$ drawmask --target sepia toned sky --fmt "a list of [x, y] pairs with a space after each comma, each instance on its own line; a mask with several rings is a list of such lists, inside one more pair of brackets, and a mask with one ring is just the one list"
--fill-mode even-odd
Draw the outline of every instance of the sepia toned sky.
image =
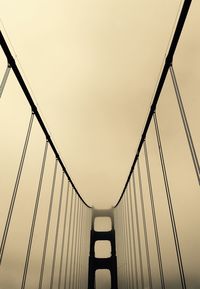
[[[1, 21], [0, 26], [21, 72], [66, 167], [80, 194], [88, 204], [98, 208], [108, 208], [114, 205], [120, 196], [131, 166], [150, 106], [180, 10], [183, 1], [177, 0], [160, 1], [156, 0], [125, 1], [119, 0], [86, 0], [64, 1], [44, 0], [36, 1], [14, 0], [1, 3], [0, 17]], [[199, 226], [199, 189], [184, 134], [170, 77], [168, 76], [158, 106], [158, 114], [171, 187], [174, 193], [173, 198], [177, 219], [178, 227], [181, 233], [181, 245], [185, 248], [183, 257], [185, 261], [191, 289], [199, 288], [198, 272], [200, 254], [191, 248], [199, 248], [200, 237], [196, 230]], [[199, 0], [193, 0], [191, 7], [174, 59], [174, 65], [198, 156], [200, 151], [199, 125], [200, 121], [199, 112], [200, 103], [199, 90], [200, 46], [199, 34], [200, 20], [199, 21], [200, 5]], [[1, 129], [9, 140], [1, 143], [3, 149], [10, 147], [15, 136], [8, 133], [8, 129], [16, 121], [21, 129], [15, 131], [16, 135], [25, 132], [29, 114], [23, 95], [14, 81], [14, 76], [10, 75], [6, 88], [1, 100], [0, 118], [3, 122]], [[155, 187], [158, 193], [157, 209], [160, 216], [161, 242], [165, 243], [166, 233], [162, 226], [167, 224], [166, 200], [161, 193], [161, 181], [155, 182], [160, 176], [156, 154], [154, 133], [151, 126], [147, 140], [151, 154], [151, 160], [154, 165], [153, 171]], [[172, 247], [169, 242], [165, 253], [166, 263], [172, 266], [168, 271], [170, 289], [176, 288], [177, 273], [173, 270], [174, 258], [167, 256]], [[36, 154], [42, 151], [42, 145], [36, 139], [31, 150]], [[1, 62], [0, 78], [2, 77], [6, 63], [1, 52]], [[12, 158], [16, 164], [12, 169], [14, 173], [17, 162], [14, 151]], [[6, 164], [1, 175], [11, 169]], [[42, 138], [41, 133], [35, 133], [37, 139]], [[39, 155], [34, 161], [39, 164]], [[7, 163], [3, 155], [1, 162]], [[7, 110], [9, 103], [13, 108]], [[11, 120], [7, 121], [7, 112]], [[16, 140], [16, 152], [19, 145]], [[6, 173], [5, 181], [9, 178]]]
[[139, 139], [149, 108], [174, 26], [181, 1], [142, 1], [138, 4], [134, 1], [94, 1], [11, 1], [6, 1], [1, 10], [1, 18], [14, 48], [18, 59], [33, 92], [37, 103], [72, 179], [83, 197], [89, 204], [99, 207], [109, 207], [115, 203], [119, 197], [129, 171]]

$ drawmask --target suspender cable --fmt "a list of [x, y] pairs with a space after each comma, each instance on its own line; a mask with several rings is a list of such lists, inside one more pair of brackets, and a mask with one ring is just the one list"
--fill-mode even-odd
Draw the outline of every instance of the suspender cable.
[[156, 134], [157, 141], [160, 159], [162, 170], [165, 187], [167, 197], [168, 205], [170, 216], [171, 223], [173, 232], [173, 236], [174, 238], [176, 251], [178, 263], [179, 270], [182, 288], [185, 289], [187, 288], [185, 278], [182, 260], [179, 242], [174, 213], [173, 208], [170, 191], [167, 174], [162, 147], [160, 135], [156, 113], [154, 113], [153, 120], [154, 118], [154, 123]]
[[[86, 266], [84, 266], [84, 258], [88, 258], [86, 250], [83, 250], [82, 243], [83, 243], [82, 240], [84, 240], [84, 233], [86, 229], [90, 229], [89, 230], [91, 229], [87, 227], [87, 218], [85, 221], [85, 210], [84, 212], [85, 207], [83, 205], [83, 210], [82, 215], [83, 213], [82, 220], [82, 231], [80, 243], [81, 258], [80, 261], [80, 276], [78, 284], [78, 289], [82, 289], [83, 285], [86, 286], [83, 288], [87, 288], [86, 284], [87, 280], [87, 274], [84, 274], [85, 270], [86, 270]], [[89, 248], [89, 244], [87, 244], [87, 238], [86, 240], [86, 244], [87, 248]]]
[[133, 245], [134, 255], [135, 271], [135, 277], [136, 289], [139, 289], [138, 278], [138, 267], [137, 262], [136, 247], [135, 230], [134, 220], [133, 216], [133, 212], [132, 203], [133, 205], [132, 198], [131, 189], [131, 185], [129, 182], [129, 189], [128, 194], [130, 198], [130, 206], [131, 218], [131, 222], [130, 222], [132, 225], [132, 235]]
[[139, 222], [138, 209], [137, 205], [136, 190], [135, 180], [134, 171], [132, 175], [133, 185], [134, 201], [135, 207], [136, 223], [137, 230], [138, 242], [139, 259], [140, 265], [140, 271], [141, 281], [141, 285], [142, 289], [144, 289], [144, 283], [143, 266], [142, 258], [141, 245], [140, 233]]
[[9, 63], [8, 62], [7, 67], [4, 74], [2, 81], [0, 85], [0, 98], [1, 98], [3, 91], [5, 87], [5, 85], [7, 81], [11, 67]]
[[70, 216], [69, 225], [69, 229], [67, 245], [66, 263], [65, 270], [64, 287], [64, 289], [69, 289], [69, 286], [67, 284], [67, 280], [68, 266], [70, 265], [69, 262], [69, 250], [71, 238], [72, 224], [73, 221], [74, 223], [75, 212], [76, 200], [75, 196], [76, 197], [74, 193], [73, 188], [72, 189], [72, 194], [71, 205], [73, 205], [73, 210], [72, 208], [71, 211], [72, 213], [72, 209], [73, 211], [72, 216]]
[[[121, 279], [120, 276], [119, 272], [120, 262], [119, 244], [119, 240], [117, 236], [116, 238], [116, 254], [118, 257], [117, 262], [118, 260], [117, 264], [118, 278], [118, 287], [120, 288]], [[119, 236], [118, 231], [117, 216], [117, 209], [114, 209], [114, 221], [115, 235], [118, 236]], [[121, 269], [120, 272], [121, 274]]]
[[[81, 288], [82, 277], [81, 272], [81, 264], [83, 256], [83, 250], [81, 250], [81, 243], [83, 239], [83, 226], [84, 216], [83, 214], [84, 204], [82, 204], [81, 216], [80, 223], [80, 231], [79, 248], [79, 269], [77, 281], [77, 288]], [[88, 259], [88, 257], [86, 254], [86, 259]], [[88, 227], [85, 229], [88, 230]], [[89, 245], [88, 246], [89, 248]]]
[[124, 224], [125, 239], [126, 245], [125, 245], [127, 252], [127, 270], [128, 280], [127, 278], [128, 282], [128, 288], [131, 288], [131, 283], [130, 266], [130, 261], [129, 246], [129, 242], [127, 226], [128, 225], [127, 223], [126, 212], [127, 214], [126, 205], [126, 194], [124, 194], [123, 203], [123, 207], [125, 208], [123, 208]]
[[71, 285], [72, 289], [75, 288], [75, 284], [74, 283], [75, 279], [75, 275], [77, 266], [76, 257], [77, 253], [77, 249], [78, 233], [78, 227], [80, 215], [80, 207], [79, 198], [77, 201], [77, 215], [74, 231], [74, 254], [72, 259], [72, 263], [71, 261], [73, 267], [72, 274], [71, 282], [72, 286]]
[[118, 244], [119, 244], [118, 248], [120, 249], [117, 254], [119, 257], [120, 255], [121, 268], [120, 272], [121, 272], [122, 279], [121, 281], [123, 285], [122, 287], [124, 287], [124, 285], [123, 283], [125, 279], [125, 273], [124, 260], [125, 254], [122, 252], [124, 252], [123, 239], [122, 222], [121, 218], [120, 217], [120, 210], [121, 202], [118, 207], [116, 209], [116, 219], [117, 227], [116, 227], [118, 231], [117, 232], [120, 230], [120, 235], [118, 232], [116, 239], [116, 242], [118, 239]]
[[[121, 234], [120, 236], [118, 229], [119, 228], [118, 221], [118, 208], [115, 208], [114, 211], [114, 219], [116, 239], [116, 251], [117, 249], [116, 255], [118, 256], [118, 260], [117, 264], [118, 268], [118, 276], [119, 287], [120, 289], [120, 285], [122, 281], [122, 279], [123, 271], [121, 265], [122, 264], [121, 261], [122, 254], [121, 253], [120, 248], [122, 248], [120, 241], [121, 241], [120, 238]], [[119, 270], [119, 268], [120, 268], [122, 269]]]
[[128, 225], [127, 210], [126, 202], [127, 196], [127, 190], [126, 193], [124, 196], [124, 208], [125, 222], [126, 228], [125, 226], [126, 232], [127, 245], [128, 259], [128, 267], [129, 281], [129, 285], [130, 289], [132, 289], [133, 286], [134, 288], [134, 284], [131, 283], [133, 283], [131, 279], [132, 279], [132, 269], [133, 269], [132, 265], [131, 261], [132, 263], [130, 252], [130, 239], [129, 237], [130, 233], [128, 229]]
[[77, 287], [78, 289], [81, 288], [81, 282], [84, 282], [84, 278], [82, 276], [82, 265], [83, 251], [81, 247], [81, 242], [83, 239], [83, 228], [84, 212], [84, 208], [82, 203], [81, 209], [82, 207], [81, 211], [80, 226], [80, 231], [79, 248], [79, 259], [78, 272], [77, 283]]
[[43, 248], [42, 262], [41, 264], [40, 273], [38, 289], [40, 289], [42, 288], [44, 272], [44, 269], [46, 257], [47, 246], [48, 242], [49, 230], [51, 218], [54, 193], [56, 179], [57, 169], [57, 163], [58, 163], [57, 159], [55, 159], [55, 163], [53, 179], [52, 185], [50, 198], [49, 209], [48, 214], [46, 227], [45, 238]]
[[134, 283], [134, 278], [133, 271], [134, 273], [133, 262], [133, 252], [131, 244], [132, 244], [131, 239], [131, 228], [129, 210], [128, 196], [128, 192], [129, 188], [127, 188], [127, 191], [125, 195], [124, 194], [125, 198], [126, 202], [125, 201], [126, 207], [126, 212], [125, 210], [127, 217], [127, 221], [128, 231], [128, 235], [130, 250], [130, 256], [131, 256], [130, 260], [131, 266], [130, 270], [131, 274], [131, 288], [135, 288]]
[[125, 242], [126, 240], [125, 231], [124, 227], [125, 228], [124, 216], [123, 211], [123, 200], [122, 198], [121, 207], [121, 216], [120, 218], [122, 222], [122, 234], [123, 238], [122, 240], [122, 244], [124, 248], [124, 261], [123, 259], [124, 267], [124, 271], [125, 275], [124, 286], [127, 286], [124, 288], [129, 288], [127, 287], [128, 285], [128, 267], [127, 262], [128, 258], [127, 249]]
[[137, 162], [138, 174], [139, 184], [140, 196], [141, 204], [142, 214], [143, 224], [144, 234], [145, 246], [146, 252], [147, 264], [148, 274], [149, 284], [149, 288], [151, 289], [153, 288], [152, 283], [151, 265], [150, 260], [149, 248], [148, 241], [148, 237], [146, 221], [145, 210], [144, 203], [143, 192], [141, 176], [141, 172], [140, 168], [139, 157]]
[[20, 162], [16, 178], [12, 196], [10, 205], [7, 217], [5, 226], [1, 243], [0, 248], [0, 264], [1, 264], [5, 247], [6, 242], [8, 234], [9, 229], [14, 207], [15, 202], [17, 194], [20, 181], [23, 168], [27, 150], [31, 133], [34, 117], [34, 113], [32, 112], [29, 123], [24, 144]]
[[[122, 225], [122, 221], [120, 217], [120, 206], [115, 209], [116, 211], [116, 215], [117, 231], [117, 235], [116, 242], [118, 239], [118, 251], [117, 255], [121, 258], [120, 259], [119, 261], [121, 262], [120, 266], [121, 280], [122, 288], [124, 288], [124, 283], [126, 279], [125, 264], [125, 254], [123, 252], [124, 250], [123, 241], [122, 228], [121, 230]], [[119, 266], [118, 267], [119, 269]], [[119, 270], [118, 271], [119, 273]]]
[[190, 129], [184, 107], [180, 92], [176, 78], [176, 77], [172, 63], [170, 67], [170, 72], [174, 88], [178, 104], [182, 120], [186, 135], [192, 158], [198, 181], [198, 182], [200, 186], [200, 168], [199, 164], [198, 159], [194, 145]]
[[78, 245], [80, 236], [79, 235], [80, 224], [81, 212], [81, 207], [80, 200], [78, 200], [78, 217], [77, 221], [76, 232], [75, 237], [76, 235], [75, 244], [75, 249], [74, 260], [73, 264], [74, 262], [74, 267], [75, 267], [73, 272], [72, 285], [72, 289], [75, 288], [76, 288], [76, 281], [78, 273], [77, 271], [78, 269]]
[[81, 279], [80, 274], [80, 268], [81, 252], [82, 254], [80, 247], [81, 240], [83, 240], [82, 237], [82, 228], [81, 224], [83, 219], [83, 205], [84, 204], [80, 203], [80, 210], [79, 227], [79, 233], [78, 240], [77, 257], [77, 271], [75, 284], [75, 288], [78, 288], [79, 286], [79, 280]]
[[59, 268], [59, 272], [58, 285], [58, 289], [60, 289], [61, 283], [62, 268], [63, 264], [63, 260], [64, 248], [66, 232], [67, 215], [68, 202], [69, 198], [69, 187], [70, 183], [68, 179], [68, 181], [67, 190], [65, 203], [64, 216], [63, 234], [62, 236], [61, 253], [60, 263]]
[[89, 260], [88, 255], [89, 257], [90, 239], [90, 231], [92, 220], [92, 209], [90, 209], [88, 210], [85, 206], [85, 208], [87, 215], [87, 220], [86, 233], [87, 245], [88, 243], [87, 248], [88, 248], [86, 252], [86, 256], [85, 260], [86, 260], [88, 261], [84, 262], [87, 266], [85, 266], [86, 270], [85, 276], [86, 280], [87, 287], [88, 285], [88, 270]]
[[58, 236], [60, 223], [60, 219], [62, 203], [63, 192], [64, 182], [64, 172], [63, 170], [61, 184], [60, 194], [58, 210], [57, 220], [56, 229], [55, 239], [54, 243], [53, 258], [51, 274], [50, 287], [50, 289], [54, 288], [53, 287], [54, 276], [55, 266], [56, 256], [57, 250]]
[[[84, 243], [82, 241], [81, 243], [81, 249], [83, 253], [81, 270], [82, 272], [83, 279], [85, 284], [85, 286], [84, 288], [87, 288], [88, 286], [87, 282], [88, 278], [88, 270], [87, 272], [88, 266], [88, 261], [87, 263], [87, 267], [85, 262], [86, 258], [88, 260], [89, 255], [89, 251], [86, 251], [84, 247]], [[90, 234], [88, 234], [87, 234], [87, 230], [89, 233], [91, 230], [91, 219], [89, 222], [88, 218], [89, 218], [87, 209], [84, 206], [84, 224], [83, 235], [83, 239], [87, 241], [86, 242], [87, 248], [90, 248]], [[83, 286], [81, 281], [80, 288], [81, 289], [83, 288]], [[89, 239], [88, 236], [88, 235], [89, 235]], [[87, 283], [87, 287], [86, 285]]]
[[48, 141], [46, 141], [43, 157], [42, 164], [41, 168], [39, 181], [36, 198], [33, 215], [29, 239], [27, 250], [25, 263], [24, 268], [23, 276], [22, 280], [21, 289], [24, 289], [26, 285], [26, 281], [29, 263], [32, 245], [34, 232], [35, 228], [36, 221], [39, 203], [40, 199], [41, 191], [43, 180], [44, 173], [46, 161], [48, 146]]
[[66, 259], [65, 263], [65, 267], [64, 282], [64, 289], [68, 288], [67, 287], [67, 283], [66, 285], [67, 279], [68, 262], [69, 250], [70, 240], [71, 234], [71, 230], [73, 218], [74, 212], [74, 203], [75, 197], [73, 189], [73, 188], [72, 186], [71, 195], [70, 209], [69, 222], [69, 226], [67, 242]]
[[75, 241], [75, 234], [77, 225], [78, 211], [78, 198], [76, 197], [75, 201], [74, 218], [73, 225], [74, 229], [73, 227], [72, 238], [72, 243], [71, 243], [72, 245], [70, 258], [70, 262], [69, 265], [70, 263], [69, 283], [68, 288], [70, 289], [71, 287], [72, 282], [72, 278], [74, 267], [74, 257]]
[[145, 160], [147, 175], [149, 192], [150, 196], [151, 206], [153, 221], [154, 229], [156, 244], [157, 253], [158, 257], [159, 269], [161, 284], [161, 288], [164, 289], [165, 289], [165, 283], [163, 269], [161, 252], [160, 245], [158, 230], [158, 228], [156, 214], [154, 200], [152, 185], [151, 178], [149, 162], [148, 158], [148, 154], [146, 142], [145, 140], [144, 145], [144, 150]]

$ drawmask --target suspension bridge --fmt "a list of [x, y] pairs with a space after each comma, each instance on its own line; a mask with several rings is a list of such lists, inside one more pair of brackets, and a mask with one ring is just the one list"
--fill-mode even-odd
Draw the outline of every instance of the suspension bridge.
[[[152, 103], [127, 180], [118, 202], [110, 209], [97, 210], [86, 203], [74, 184], [35, 104], [6, 41], [1, 31], [0, 44], [7, 63], [0, 87], [0, 98], [3, 98], [4, 90], [11, 72], [15, 76], [26, 100], [26, 104], [30, 111], [21, 150], [21, 155], [15, 168], [15, 180], [10, 188], [12, 193], [8, 196], [6, 213], [1, 223], [0, 258], [0, 284], [2, 289], [12, 288], [65, 289], [92, 289], [99, 288], [95, 277], [98, 270], [108, 270], [110, 275], [110, 284], [108, 288], [117, 289], [158, 289], [177, 288], [186, 289], [199, 288], [200, 280], [194, 284], [185, 266], [184, 249], [181, 245], [174, 203], [174, 192], [171, 187], [165, 152], [165, 147], [157, 110], [157, 105], [162, 97], [161, 92], [168, 76], [174, 89], [174, 95], [182, 125], [192, 168], [193, 179], [198, 188], [200, 183], [200, 171], [198, 157], [190, 126], [173, 64], [176, 50], [192, 1], [185, 0], [183, 4], [155, 92]], [[42, 154], [33, 158], [38, 160], [40, 170], [37, 176], [34, 198], [29, 199], [28, 192], [22, 201], [23, 207], [17, 207], [16, 201], [25, 172], [25, 164], [30, 153], [29, 149], [35, 124], [39, 127], [44, 140], [42, 144]], [[14, 250], [7, 259], [7, 247], [11, 248], [22, 242], [23, 252], [23, 259], [21, 263], [23, 270], [19, 272], [15, 266], [16, 261]], [[16, 215], [15, 210], [23, 211], [24, 222], [21, 226], [27, 230], [25, 241], [17, 241], [21, 228], [13, 229], [12, 225], [15, 221]], [[98, 241], [109, 241], [111, 254], [105, 258], [100, 258], [95, 255], [95, 246]], [[95, 219], [104, 217], [109, 218], [111, 225], [109, 230], [100, 231], [95, 228]], [[149, 130], [153, 131], [155, 141], [154, 146], [157, 156], [157, 164], [151, 160], [156, 156], [152, 152], [151, 135]], [[166, 202], [166, 208], [165, 215], [161, 216], [159, 204], [155, 197]], [[156, 182], [163, 184], [162, 197], [156, 194], [157, 187]], [[173, 238], [169, 247], [169, 239], [165, 236], [166, 242], [160, 234], [163, 230]], [[169, 279], [170, 266], [176, 276], [174, 285]], [[31, 204], [31, 217], [26, 217], [26, 207], [29, 200]], [[12, 277], [4, 279], [11, 266], [14, 273]], [[166, 251], [173, 259], [172, 263], [166, 261]], [[7, 166], [12, 165], [12, 156], [7, 156]], [[31, 164], [33, 176], [35, 163]], [[159, 171], [159, 177], [155, 177], [155, 171]], [[193, 212], [185, 211], [185, 217]], [[44, 183], [44, 178], [48, 179], [48, 185]], [[185, 167], [185, 177], [187, 177], [187, 167]], [[191, 244], [192, 235], [187, 241]], [[9, 168], [4, 171], [9, 175]], [[197, 252], [199, 248], [191, 248]], [[31, 179], [25, 181], [31, 184]], [[167, 228], [161, 229], [164, 224]], [[14, 140], [11, 145], [16, 145]], [[1, 151], [2, 155], [7, 151]]]

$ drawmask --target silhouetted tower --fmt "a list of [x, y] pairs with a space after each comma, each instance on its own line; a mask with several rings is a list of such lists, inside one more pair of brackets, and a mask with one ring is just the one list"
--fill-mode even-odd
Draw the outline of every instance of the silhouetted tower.
[[[117, 261], [116, 254], [115, 237], [114, 222], [113, 209], [105, 210], [97, 210], [93, 209], [92, 220], [91, 230], [90, 245], [90, 249], [88, 277], [88, 289], [94, 289], [96, 288], [95, 283], [95, 274], [96, 270], [101, 269], [106, 269], [110, 271], [111, 277], [111, 289], [116, 289], [118, 288], [117, 283]], [[101, 240], [106, 240], [110, 241], [111, 245], [111, 256], [107, 258], [96, 258], [95, 255], [95, 242]], [[112, 227], [110, 231], [95, 231], [94, 228], [94, 221], [96, 217], [110, 217], [111, 219]]]

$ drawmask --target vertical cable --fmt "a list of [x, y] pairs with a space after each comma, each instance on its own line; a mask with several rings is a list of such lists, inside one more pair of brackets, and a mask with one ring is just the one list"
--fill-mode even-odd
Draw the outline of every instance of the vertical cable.
[[[88, 247], [86, 259], [87, 260], [86, 263], [87, 261], [86, 266], [87, 264], [86, 269], [86, 277], [88, 276], [88, 272], [89, 258], [88, 259], [89, 255], [90, 241], [90, 233], [92, 221], [92, 209], [88, 210], [86, 206], [86, 210], [88, 213], [87, 212], [88, 218], [87, 216], [88, 222], [88, 227], [89, 229], [87, 235], [87, 240], [88, 244], [87, 249]], [[86, 279], [86, 284], [88, 281], [88, 279]]]
[[144, 151], [146, 168], [148, 181], [148, 185], [150, 197], [152, 214], [153, 219], [154, 231], [156, 243], [157, 253], [158, 257], [159, 269], [161, 284], [161, 288], [164, 289], [165, 289], [165, 283], [163, 269], [161, 252], [159, 236], [158, 232], [158, 228], [156, 215], [154, 199], [153, 192], [152, 184], [151, 179], [150, 169], [148, 157], [148, 153], [147, 148], [146, 141], [144, 141]]
[[[59, 267], [59, 272], [58, 285], [58, 289], [60, 289], [61, 283], [62, 268], [63, 264], [64, 245], [65, 243], [66, 228], [67, 218], [67, 212], [69, 196], [69, 189], [70, 183], [68, 179], [67, 191], [66, 196], [64, 217], [63, 233], [62, 237], [61, 252], [60, 264]], [[70, 212], [71, 214], [71, 211]]]
[[[126, 272], [127, 278], [126, 276], [127, 284], [127, 288], [129, 289], [130, 287], [130, 283], [129, 268], [130, 264], [129, 266], [129, 262], [128, 245], [127, 241], [126, 226], [125, 213], [124, 202], [124, 198], [123, 196], [122, 203], [122, 215], [124, 226], [123, 225], [124, 237], [124, 241], [125, 253], [126, 259], [125, 257], [126, 267]], [[125, 197], [125, 194], [124, 195]]]
[[[116, 252], [116, 256], [118, 256], [117, 263], [117, 270], [119, 273], [118, 267], [120, 263], [119, 251], [118, 250], [118, 246], [117, 231], [118, 233], [117, 229], [119, 228], [117, 228], [116, 213], [116, 209], [114, 209], [113, 212], [114, 223], [115, 237]], [[121, 287], [119, 286], [120, 282], [120, 274], [118, 274], [118, 287]]]
[[131, 228], [129, 212], [128, 195], [128, 189], [127, 189], [126, 193], [126, 197], [124, 194], [125, 200], [125, 210], [127, 217], [127, 223], [128, 229], [127, 227], [128, 235], [130, 251], [130, 263], [131, 267], [130, 265], [131, 281], [131, 288], [135, 288], [134, 281], [134, 273], [133, 275], [134, 270], [133, 265], [133, 252], [131, 244], [132, 244], [131, 239]]
[[54, 276], [55, 266], [56, 257], [57, 249], [58, 237], [60, 221], [61, 210], [62, 202], [63, 191], [64, 181], [64, 172], [63, 170], [61, 183], [60, 196], [58, 210], [57, 220], [56, 229], [55, 239], [54, 243], [53, 258], [51, 274], [50, 287], [50, 289], [54, 288], [53, 287]]
[[184, 107], [180, 92], [178, 85], [173, 67], [173, 65], [171, 65], [170, 68], [170, 72], [174, 88], [178, 104], [182, 120], [186, 135], [186, 136], [190, 150], [194, 166], [199, 184], [200, 184], [200, 168], [199, 164], [198, 159], [194, 145], [190, 129]]
[[74, 249], [74, 253], [73, 260], [72, 264], [74, 265], [74, 269], [72, 273], [72, 289], [75, 288], [75, 280], [77, 273], [77, 251], [78, 237], [78, 233], [80, 214], [80, 199], [78, 199], [77, 210], [77, 217], [75, 229], [74, 232], [75, 230], [75, 234]]
[[[79, 286], [79, 280], [81, 280], [80, 272], [80, 268], [81, 252], [82, 254], [81, 250], [80, 245], [81, 247], [82, 234], [82, 230], [83, 214], [83, 203], [81, 202], [80, 214], [79, 223], [79, 237], [78, 241], [77, 258], [77, 273], [76, 284], [76, 288], [80, 287]], [[88, 231], [88, 228], [87, 229]]]
[[[80, 254], [79, 263], [79, 271], [78, 280], [78, 284], [77, 288], [82, 288], [82, 281], [83, 283], [85, 279], [82, 279], [82, 261], [84, 256], [83, 251], [81, 246], [82, 242], [80, 241], [82, 241], [84, 237], [83, 233], [84, 234], [87, 229], [85, 227], [85, 231], [83, 225], [85, 224], [84, 213], [84, 206], [82, 203], [82, 212], [80, 222], [80, 226], [81, 232], [80, 232], [79, 249]], [[87, 244], [87, 239], [86, 241], [86, 246]], [[85, 287], [86, 289], [86, 286]]]
[[127, 234], [127, 225], [126, 216], [125, 199], [125, 193], [124, 196], [122, 203], [123, 205], [123, 211], [122, 211], [124, 222], [124, 239], [125, 237], [124, 243], [126, 250], [126, 257], [127, 255], [126, 259], [127, 273], [127, 280], [128, 288], [132, 288], [129, 286], [131, 286], [130, 273], [130, 265], [129, 248]]
[[130, 263], [129, 248], [127, 234], [128, 234], [127, 231], [127, 225], [126, 216], [125, 199], [125, 193], [124, 196], [122, 204], [123, 206], [123, 210], [122, 213], [123, 211], [124, 225], [124, 238], [125, 238], [124, 242], [126, 250], [126, 256], [127, 256], [126, 260], [127, 276], [127, 280], [128, 288], [131, 288], [130, 271]]
[[140, 166], [139, 161], [139, 157], [137, 162], [138, 174], [139, 185], [140, 195], [141, 204], [142, 214], [143, 223], [144, 235], [145, 244], [146, 254], [147, 262], [148, 274], [149, 284], [149, 288], [152, 289], [152, 276], [151, 271], [150, 256], [149, 252], [148, 237], [146, 221], [145, 210], [144, 203], [143, 192], [141, 176]]
[[9, 74], [9, 73], [11, 69], [11, 67], [9, 63], [8, 62], [7, 67], [4, 74], [2, 81], [0, 85], [0, 98], [1, 98], [3, 91], [5, 87], [5, 85], [7, 81]]
[[40, 198], [42, 185], [45, 167], [47, 154], [48, 145], [48, 141], [46, 140], [45, 146], [42, 163], [40, 174], [39, 181], [36, 198], [33, 215], [32, 220], [31, 228], [29, 236], [29, 240], [27, 250], [26, 257], [23, 274], [22, 280], [21, 289], [24, 289], [26, 285], [26, 281], [29, 263], [32, 245], [33, 238], [35, 227], [38, 209]]
[[168, 205], [170, 216], [171, 223], [173, 232], [173, 236], [174, 238], [176, 251], [178, 263], [179, 270], [182, 288], [184, 289], [188, 288], [186, 286], [184, 271], [183, 267], [182, 260], [179, 243], [178, 236], [175, 219], [174, 214], [171, 197], [170, 191], [167, 174], [164, 158], [161, 141], [159, 129], [157, 119], [156, 114], [155, 112], [153, 116], [156, 135], [159, 153], [161, 164], [163, 176], [165, 187], [167, 197]]
[[135, 277], [136, 289], [139, 289], [138, 276], [138, 267], [137, 263], [136, 246], [135, 229], [133, 214], [133, 210], [132, 206], [133, 202], [132, 202], [131, 185], [129, 181], [129, 192], [128, 190], [129, 194], [128, 194], [130, 197], [130, 201], [131, 215], [132, 223], [131, 221], [132, 225], [132, 235], [133, 245], [134, 255], [135, 271]]
[[[87, 256], [87, 252], [88, 251], [84, 250], [83, 244], [84, 246], [84, 242], [82, 241], [81, 244], [82, 259], [81, 260], [81, 278], [79, 281], [79, 287], [77, 288], [82, 289], [83, 287], [84, 282], [86, 284], [88, 279], [87, 270], [88, 265], [87, 263], [87, 267], [85, 262], [86, 258], [89, 259], [89, 250]], [[86, 240], [86, 247], [89, 248], [90, 248], [90, 239], [88, 242], [88, 238], [85, 235], [88, 229], [91, 230], [91, 223], [89, 228], [87, 215], [87, 211], [85, 207], [83, 209], [83, 219], [84, 221], [82, 225], [83, 226], [82, 235], [82, 240], [85, 240]], [[85, 287], [83, 288], [85, 288], [89, 287], [85, 285]], [[81, 279], [83, 279], [83, 285]]]
[[70, 209], [69, 220], [69, 228], [68, 232], [67, 245], [66, 253], [65, 266], [64, 283], [64, 287], [65, 289], [68, 287], [66, 287], [68, 268], [68, 263], [69, 249], [71, 233], [71, 225], [73, 220], [74, 210], [74, 195], [73, 188], [72, 186], [71, 195]]
[[80, 214], [78, 226], [78, 241], [77, 248], [76, 252], [77, 252], [76, 256], [77, 266], [77, 270], [76, 275], [75, 284], [74, 288], [78, 288], [78, 283], [80, 279], [80, 260], [81, 256], [80, 243], [81, 239], [82, 241], [81, 232], [82, 229], [81, 222], [83, 218], [83, 206], [81, 202], [80, 204]]
[[52, 184], [51, 193], [49, 207], [48, 215], [47, 220], [45, 235], [44, 245], [43, 246], [43, 250], [42, 261], [40, 271], [40, 275], [38, 289], [40, 289], [42, 288], [44, 272], [44, 269], [46, 257], [47, 246], [48, 242], [49, 230], [51, 218], [52, 209], [54, 193], [56, 179], [57, 169], [57, 164], [58, 162], [56, 157], [55, 161], [55, 165], [54, 170], [53, 180]]
[[12, 196], [10, 205], [9, 209], [5, 226], [1, 243], [0, 250], [0, 264], [1, 264], [5, 247], [6, 242], [9, 229], [12, 216], [15, 202], [17, 194], [20, 181], [24, 163], [26, 155], [27, 149], [29, 142], [31, 132], [34, 118], [34, 113], [32, 112], [29, 123], [24, 144], [20, 162], [16, 178]]
[[128, 288], [126, 283], [127, 283], [128, 278], [127, 263], [126, 264], [127, 258], [127, 253], [125, 243], [125, 235], [124, 230], [123, 215], [123, 209], [122, 205], [123, 199], [121, 203], [120, 214], [121, 225], [122, 231], [122, 244], [124, 253], [123, 256], [123, 260], [124, 276], [124, 285], [126, 289]]
[[121, 209], [122, 203], [120, 203], [120, 205], [118, 209], [119, 209], [119, 218], [118, 216], [119, 222], [119, 227], [121, 230], [120, 234], [121, 238], [122, 257], [122, 269], [121, 267], [123, 278], [122, 276], [123, 280], [123, 287], [125, 286], [127, 278], [126, 261], [126, 256], [125, 252], [124, 239], [123, 229], [122, 229], [124, 225], [123, 223], [122, 216], [122, 207]]
[[64, 285], [64, 289], [67, 289], [67, 275], [69, 254], [69, 249], [71, 237], [72, 223], [74, 221], [75, 211], [74, 206], [75, 208], [75, 194], [73, 190], [73, 186], [72, 188], [72, 192], [71, 203], [71, 208], [70, 213], [71, 211], [69, 222], [69, 226], [68, 237], [67, 244], [66, 259], [65, 270]]
[[72, 280], [74, 273], [74, 264], [75, 266], [74, 262], [75, 246], [75, 236], [77, 224], [78, 214], [78, 205], [79, 205], [78, 201], [78, 197], [76, 196], [75, 208], [75, 212], [73, 225], [74, 229], [73, 227], [72, 238], [72, 246], [70, 258], [70, 265], [69, 282], [69, 289], [71, 288]]
[[[81, 246], [81, 242], [83, 239], [83, 233], [82, 235], [83, 231], [83, 205], [81, 202], [81, 210], [80, 225], [79, 227], [80, 231], [79, 240], [78, 255], [78, 267], [77, 282], [77, 288], [79, 288], [79, 283], [81, 279], [82, 281], [81, 274], [81, 261], [82, 255]], [[88, 229], [87, 227], [86, 229]]]
[[134, 171], [132, 175], [133, 184], [134, 200], [135, 207], [136, 223], [137, 230], [138, 242], [139, 259], [140, 263], [140, 271], [141, 281], [141, 285], [142, 289], [144, 289], [144, 282], [143, 265], [142, 259], [141, 244], [140, 234], [139, 221], [138, 210], [136, 194], [136, 189], [135, 180]]
[[117, 261], [118, 279], [118, 288], [123, 287], [122, 281], [123, 279], [123, 275], [122, 260], [121, 262], [122, 256], [121, 251], [120, 249], [122, 248], [121, 243], [121, 234], [119, 234], [119, 224], [118, 209], [120, 208], [116, 207], [118, 208], [114, 208], [114, 220], [116, 236], [116, 241], [117, 257]]

